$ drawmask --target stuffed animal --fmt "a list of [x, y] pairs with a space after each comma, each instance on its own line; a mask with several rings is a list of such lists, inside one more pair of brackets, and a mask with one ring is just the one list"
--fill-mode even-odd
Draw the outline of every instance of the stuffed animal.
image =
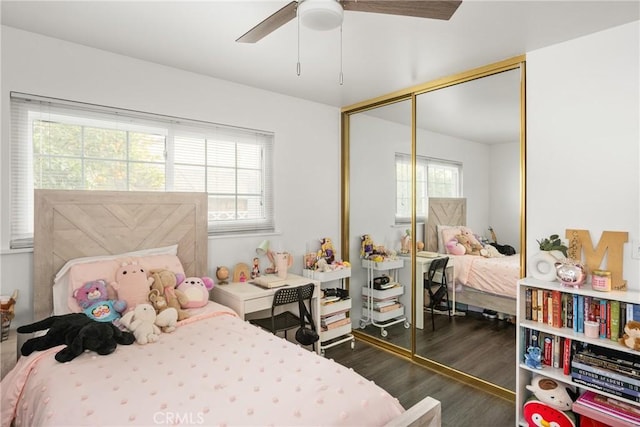
[[466, 248], [454, 238], [450, 240], [450, 241], [446, 243], [446, 248], [448, 253], [454, 255], [464, 255], [466, 252]]
[[95, 280], [86, 283], [81, 287], [77, 289], [73, 292], [73, 296], [88, 317], [94, 320], [104, 322], [112, 322], [120, 318], [122, 312], [124, 312], [127, 306], [126, 301], [122, 300], [110, 299], [109, 296], [108, 285], [105, 280]]
[[624, 329], [624, 334], [619, 340], [620, 343], [636, 351], [640, 351], [640, 321], [634, 320], [630, 320], [625, 324]]
[[554, 425], [560, 427], [575, 427], [576, 423], [576, 419], [575, 415], [571, 410], [573, 402], [578, 395], [574, 388], [541, 375], [533, 375], [530, 385], [525, 386], [534, 395], [524, 404], [523, 413], [525, 420], [530, 426]]
[[526, 385], [526, 389], [533, 393], [536, 399], [558, 410], [563, 411], [571, 410], [573, 402], [577, 396], [574, 388], [541, 375], [534, 374], [530, 383], [532, 384]]
[[152, 289], [149, 293], [149, 301], [156, 311], [156, 318], [155, 323], [163, 332], [168, 333], [173, 332], [176, 328], [178, 317], [178, 313], [176, 309], [172, 307], [169, 307], [166, 298], [156, 289]]
[[175, 273], [166, 269], [155, 269], [150, 271], [150, 277], [153, 281], [151, 288], [159, 291], [160, 295], [164, 296], [168, 306], [174, 308], [178, 314], [178, 321], [188, 318], [189, 316], [188, 312], [184, 310], [189, 301], [186, 295], [180, 290], [176, 289], [176, 287], [180, 282], [184, 280], [184, 275]]
[[527, 348], [527, 352], [525, 355], [525, 364], [529, 367], [535, 369], [542, 369], [542, 351], [540, 347], [535, 346], [531, 346]]
[[186, 298], [186, 303], [181, 303], [182, 308], [197, 308], [205, 306], [209, 300], [209, 292], [214, 286], [213, 278], [203, 276], [202, 278], [196, 277], [190, 277], [186, 278], [178, 284], [176, 290], [182, 292]]
[[115, 282], [110, 283], [117, 292], [119, 298], [127, 301], [127, 312], [131, 311], [139, 304], [147, 302], [148, 293], [153, 282], [152, 278], [148, 277], [144, 269], [134, 262], [130, 264], [124, 263], [117, 269], [115, 277]]
[[55, 355], [55, 359], [62, 363], [72, 360], [87, 350], [95, 351], [100, 355], [106, 355], [115, 351], [117, 344], [130, 345], [135, 341], [135, 337], [130, 333], [119, 329], [110, 322], [98, 322], [81, 313], [72, 313], [59, 316], [53, 316], [31, 324], [18, 327], [17, 333], [30, 333], [48, 329], [45, 335], [29, 339], [21, 346], [21, 355], [26, 356], [35, 351], [40, 351], [60, 345], [67, 345]]
[[135, 337], [136, 342], [140, 344], [144, 344], [156, 342], [159, 338], [161, 331], [155, 323], [156, 317], [156, 312], [152, 305], [147, 303], [137, 304], [134, 310], [126, 313], [121, 319], [121, 324], [125, 326], [128, 330], [132, 332]]
[[465, 249], [465, 254], [470, 255], [479, 255], [483, 245], [477, 244], [472, 244], [470, 239], [469, 239], [468, 235], [463, 234], [459, 234], [454, 237]]
[[485, 245], [482, 250], [481, 248], [480, 254], [483, 256], [487, 258], [491, 258], [504, 257], [504, 255], [499, 252], [494, 246], [490, 245]]
[[470, 228], [466, 227], [462, 226], [464, 227], [460, 227], [461, 234], [467, 236], [472, 247], [476, 247], [482, 248], [483, 246], [481, 242], [475, 236]]

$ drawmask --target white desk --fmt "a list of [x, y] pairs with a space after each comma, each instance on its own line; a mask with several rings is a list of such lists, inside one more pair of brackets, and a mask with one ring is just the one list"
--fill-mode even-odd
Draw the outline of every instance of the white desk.
[[[270, 316], [274, 293], [278, 288], [267, 289], [247, 282], [233, 282], [226, 285], [216, 285], [212, 290], [210, 294], [210, 299], [216, 302], [232, 308], [242, 319], [247, 320], [251, 318]], [[320, 300], [319, 295], [320, 285], [319, 281], [292, 274], [287, 275], [288, 286], [299, 286], [310, 283], [314, 283], [315, 287], [312, 299], [312, 305], [311, 309], [313, 318], [317, 329], [320, 328]], [[321, 346], [316, 345], [318, 353]], [[297, 312], [297, 302], [294, 310]]]
[[[416, 293], [415, 300], [416, 314], [414, 324], [417, 329], [423, 329], [424, 325], [424, 296], [425, 292], [423, 283], [432, 261], [437, 258], [416, 257], [416, 271], [415, 275]], [[400, 271], [400, 282], [409, 284], [411, 279], [410, 273], [411, 267], [410, 257], [406, 257], [405, 267]], [[454, 275], [453, 272], [453, 266], [451, 262], [449, 262], [446, 268], [448, 284], [453, 284]], [[452, 315], [455, 315], [455, 286], [453, 286]]]

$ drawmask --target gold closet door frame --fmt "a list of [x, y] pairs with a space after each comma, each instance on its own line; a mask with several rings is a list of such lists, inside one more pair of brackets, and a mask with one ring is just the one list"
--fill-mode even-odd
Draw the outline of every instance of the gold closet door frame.
[[[414, 86], [341, 108], [341, 184], [341, 203], [342, 207], [341, 218], [341, 252], [345, 259], [351, 260], [349, 251], [350, 233], [349, 221], [350, 215], [350, 167], [349, 120], [351, 115], [411, 98], [412, 172], [412, 208], [411, 229], [415, 234], [416, 226], [416, 208], [415, 185], [416, 163], [416, 117], [417, 113], [416, 97], [421, 94], [510, 70], [520, 69], [521, 74], [520, 85], [520, 234], [520, 276], [524, 277], [526, 268], [526, 132], [526, 55], [521, 55]], [[515, 403], [515, 392], [416, 354], [416, 326], [412, 323], [411, 328], [411, 349], [407, 350], [356, 330], [352, 331], [356, 338], [430, 369], [508, 400]], [[411, 309], [412, 319], [415, 319], [416, 309], [414, 302], [416, 293], [415, 270], [415, 245], [411, 255]], [[347, 290], [350, 283], [347, 279]], [[416, 243], [415, 237], [411, 242]]]

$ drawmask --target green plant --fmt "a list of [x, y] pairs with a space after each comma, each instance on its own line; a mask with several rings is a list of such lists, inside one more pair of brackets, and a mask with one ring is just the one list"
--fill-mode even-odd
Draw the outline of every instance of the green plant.
[[566, 258], [568, 247], [562, 244], [561, 240], [557, 234], [553, 234], [547, 238], [541, 240], [537, 240], [540, 250], [547, 251], [557, 250], [562, 252]]

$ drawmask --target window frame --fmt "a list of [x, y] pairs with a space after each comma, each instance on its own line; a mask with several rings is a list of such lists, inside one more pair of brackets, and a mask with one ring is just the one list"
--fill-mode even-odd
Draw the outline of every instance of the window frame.
[[[238, 201], [243, 198], [239, 190], [243, 182], [236, 179], [233, 195], [235, 199], [235, 218], [223, 221], [213, 219], [209, 211], [209, 235], [230, 235], [275, 232], [273, 175], [274, 171], [274, 143], [275, 137], [273, 132], [231, 126], [215, 123], [118, 108], [26, 94], [17, 92], [10, 92], [11, 118], [11, 137], [9, 163], [10, 179], [2, 185], [2, 190], [10, 193], [10, 218], [8, 223], [9, 237], [8, 242], [11, 249], [29, 248], [33, 246], [33, 190], [36, 184], [34, 177], [35, 160], [33, 124], [37, 119], [84, 126], [92, 126], [102, 129], [115, 129], [130, 132], [141, 132], [164, 136], [164, 150], [162, 162], [150, 162], [164, 167], [164, 189], [151, 191], [190, 191], [176, 188], [176, 155], [180, 137], [197, 135], [205, 145], [205, 150], [216, 144], [234, 148], [235, 162], [232, 167], [237, 179], [239, 167], [237, 149], [246, 143], [248, 147], [255, 146], [255, 156], [247, 159], [254, 161], [252, 168], [260, 182], [246, 181], [248, 187], [260, 189], [250, 195], [257, 207], [249, 219], [238, 219]], [[205, 170], [203, 188], [211, 202], [217, 193], [212, 191], [206, 173], [212, 169], [212, 158], [205, 156], [201, 165]], [[126, 146], [126, 159], [117, 159], [126, 163], [126, 167], [145, 163], [129, 156], [129, 145]], [[86, 156], [86, 152], [69, 156], [58, 153], [51, 158], [76, 158], [82, 161]], [[125, 181], [127, 189], [132, 185], [131, 176], [127, 175]], [[86, 181], [83, 176], [82, 182], [76, 189], [85, 189]], [[113, 188], [103, 188], [110, 191], [119, 191]], [[83, 175], [86, 166], [81, 164]], [[130, 134], [125, 139], [128, 145]], [[230, 156], [228, 149], [224, 154]], [[81, 145], [85, 142], [81, 137]]]
[[[463, 197], [462, 187], [463, 164], [460, 162], [417, 155], [416, 158], [416, 177], [415, 181], [416, 187], [416, 215], [419, 217], [425, 217], [427, 213], [429, 193], [429, 168], [440, 167], [456, 168], [458, 176], [455, 195], [448, 197]], [[400, 184], [398, 174], [399, 163], [403, 163], [411, 169], [411, 154], [395, 152], [395, 159], [396, 181], [396, 193], [395, 198], [396, 202], [395, 221], [395, 225], [406, 225], [411, 223], [411, 206], [408, 207], [408, 215], [402, 215], [398, 208], [400, 204], [400, 193], [405, 193], [409, 195], [408, 200], [410, 205], [413, 184], [410, 169], [409, 171], [409, 180], [403, 180], [404, 184], [410, 186], [409, 191], [401, 191], [399, 187]], [[422, 204], [424, 208], [424, 212], [420, 211], [419, 206]], [[423, 168], [423, 174], [419, 173], [419, 168]], [[424, 176], [424, 180], [419, 178], [420, 174]], [[424, 194], [418, 194], [420, 190]]]

